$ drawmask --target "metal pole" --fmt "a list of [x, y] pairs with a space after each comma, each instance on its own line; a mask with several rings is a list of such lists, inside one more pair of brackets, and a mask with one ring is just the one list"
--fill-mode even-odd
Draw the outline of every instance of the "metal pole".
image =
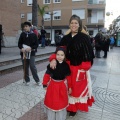
[[52, 40], [52, 20], [53, 14], [51, 12], [50, 16], [51, 14], [51, 42]]

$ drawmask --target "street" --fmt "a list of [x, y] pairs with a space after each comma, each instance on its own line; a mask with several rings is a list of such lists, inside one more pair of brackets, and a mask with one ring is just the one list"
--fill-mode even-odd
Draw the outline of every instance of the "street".
[[[108, 58], [104, 59], [105, 58], [99, 58], [101, 59], [96, 58], [94, 59], [94, 63], [90, 71], [92, 83], [93, 90], [93, 94], [95, 98], [95, 102], [92, 107], [91, 106], [88, 113], [82, 112], [79, 111], [76, 116], [71, 118], [67, 115], [67, 120], [120, 120], [120, 47], [115, 47], [109, 51], [108, 54]], [[46, 114], [45, 114], [44, 110], [43, 101], [45, 92], [42, 86], [37, 86], [34, 81], [32, 77], [30, 77], [31, 81], [29, 86], [25, 86], [23, 82], [23, 73], [22, 69], [9, 73], [0, 76], [0, 120], [47, 120]], [[48, 61], [36, 65], [36, 66], [38, 70], [38, 74], [41, 81], [42, 83], [42, 80], [46, 67], [49, 62]], [[103, 52], [101, 52], [101, 56], [103, 56]]]

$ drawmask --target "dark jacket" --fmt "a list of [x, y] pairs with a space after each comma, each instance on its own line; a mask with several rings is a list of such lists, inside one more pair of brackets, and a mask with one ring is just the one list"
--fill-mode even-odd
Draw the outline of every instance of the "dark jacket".
[[[19, 49], [22, 49], [23, 48], [23, 44], [30, 46], [32, 50], [31, 52], [31, 56], [34, 56], [35, 54], [36, 49], [37, 51], [38, 43], [37, 36], [32, 32], [30, 33], [22, 32], [19, 39], [18, 44]], [[20, 54], [23, 55], [22, 51]]]
[[98, 50], [102, 50], [104, 37], [102, 34], [103, 33], [98, 33], [95, 37], [95, 49]]
[[103, 47], [103, 51], [109, 51], [110, 39], [108, 38], [109, 39], [105, 39], [104, 42]]
[[41, 37], [43, 38], [44, 37], [45, 39], [46, 31], [43, 29], [41, 29]]
[[66, 54], [66, 60], [67, 58], [70, 62], [70, 64], [76, 66], [81, 64], [82, 62], [89, 61], [93, 62], [94, 55], [92, 46], [91, 45], [90, 41], [90, 37], [87, 35], [81, 32], [77, 33], [73, 38], [71, 34], [72, 33], [70, 33], [62, 38], [60, 45], [62, 46], [66, 46], [67, 47]]

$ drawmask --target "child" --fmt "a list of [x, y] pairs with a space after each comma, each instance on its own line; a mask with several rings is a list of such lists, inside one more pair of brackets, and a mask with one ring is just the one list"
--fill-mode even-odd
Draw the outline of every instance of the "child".
[[40, 82], [39, 78], [37, 74], [37, 70], [35, 64], [35, 52], [38, 46], [38, 42], [37, 37], [33, 32], [31, 29], [31, 23], [29, 22], [24, 22], [24, 30], [21, 34], [18, 42], [18, 48], [19, 46], [22, 61], [24, 68], [23, 66], [24, 70], [24, 77], [26, 85], [29, 85], [30, 80], [29, 75], [29, 66], [30, 66], [31, 71], [34, 79], [38, 86], [39, 84], [40, 86]]
[[[56, 58], [57, 62], [56, 69], [54, 69], [54, 70], [50, 68], [50, 65], [47, 66], [47, 70], [44, 76], [43, 81], [43, 86], [45, 90], [46, 88], [46, 93], [44, 101], [44, 104], [47, 110], [47, 114], [48, 120], [65, 120], [66, 118], [66, 107], [68, 107], [68, 97], [67, 84], [68, 82], [68, 89], [70, 86], [70, 70], [69, 66], [65, 61], [65, 49], [62, 47], [58, 47], [56, 50]], [[66, 80], [67, 78], [67, 81]]]

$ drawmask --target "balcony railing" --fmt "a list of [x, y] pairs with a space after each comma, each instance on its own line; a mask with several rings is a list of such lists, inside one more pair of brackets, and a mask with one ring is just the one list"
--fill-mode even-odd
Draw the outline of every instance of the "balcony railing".
[[90, 24], [104, 24], [104, 19], [96, 19], [92, 17], [88, 17], [87, 21], [89, 25]]
[[93, 0], [88, 0], [88, 4], [105, 4], [105, 0], [99, 0], [101, 1]]

